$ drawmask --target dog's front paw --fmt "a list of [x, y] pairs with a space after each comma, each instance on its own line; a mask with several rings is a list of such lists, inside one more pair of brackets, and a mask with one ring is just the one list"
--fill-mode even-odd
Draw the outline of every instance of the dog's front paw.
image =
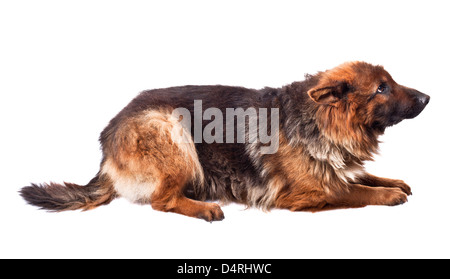
[[386, 205], [393, 206], [402, 204], [406, 202], [407, 202], [407, 195], [402, 189], [396, 188], [387, 188], [384, 193], [384, 204]]
[[408, 185], [402, 180], [393, 179], [392, 181], [393, 187], [399, 188], [405, 193], [409, 196], [410, 195], [412, 195], [411, 189], [409, 185]]

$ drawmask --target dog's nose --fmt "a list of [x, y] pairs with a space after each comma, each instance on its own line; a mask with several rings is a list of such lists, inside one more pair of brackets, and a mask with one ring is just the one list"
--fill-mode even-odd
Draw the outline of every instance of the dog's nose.
[[428, 104], [430, 100], [430, 96], [422, 93], [420, 97], [418, 98], [419, 102], [420, 102], [425, 105], [427, 105]]
[[413, 89], [410, 94], [412, 93], [412, 96], [415, 100], [418, 105], [426, 106], [428, 104], [430, 100], [430, 96], [419, 91]]

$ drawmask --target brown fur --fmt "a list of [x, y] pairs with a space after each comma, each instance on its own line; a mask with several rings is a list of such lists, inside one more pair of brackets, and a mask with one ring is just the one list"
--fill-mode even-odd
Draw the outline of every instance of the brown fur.
[[[418, 115], [429, 101], [429, 96], [412, 89], [397, 84], [382, 66], [375, 66], [362, 62], [351, 62], [315, 75], [307, 75], [305, 81], [293, 83], [281, 88], [265, 88], [261, 90], [221, 86], [188, 86], [144, 91], [112, 119], [101, 135], [103, 157], [99, 174], [85, 187], [67, 183], [63, 185], [54, 184], [34, 185], [22, 188], [21, 194], [30, 203], [50, 210], [89, 209], [108, 203], [117, 196], [122, 196], [134, 202], [151, 204], [154, 209], [167, 212], [173, 212], [210, 221], [221, 220], [225, 217], [219, 206], [205, 200], [219, 200], [223, 202], [238, 202], [264, 209], [281, 208], [296, 211], [300, 210], [317, 211], [329, 209], [362, 207], [368, 205], [397, 205], [405, 202], [412, 189], [402, 181], [376, 177], [365, 172], [363, 165], [365, 160], [372, 160], [378, 148], [378, 137], [388, 127]], [[228, 108], [275, 108], [280, 110], [279, 148], [275, 154], [262, 154], [259, 150], [261, 143], [194, 143], [193, 137], [171, 113], [176, 108], [184, 108], [194, 114], [193, 100], [203, 100], [202, 113], [208, 108], [218, 108], [223, 112]], [[202, 129], [209, 123], [202, 121]]]
[[71, 183], [58, 184], [53, 182], [48, 184], [39, 185], [33, 184], [29, 186], [22, 188], [21, 195], [30, 203], [45, 209], [52, 211], [56, 211], [75, 210], [79, 209], [84, 210], [90, 210], [100, 205], [109, 204], [116, 196], [112, 183], [106, 176], [95, 176], [87, 185], [83, 186]]
[[[380, 104], [386, 106], [413, 102], [406, 92], [407, 88], [397, 85], [390, 75], [382, 68], [363, 63], [348, 63], [329, 71], [318, 74], [319, 78], [317, 85], [308, 91], [308, 95], [316, 102], [322, 105], [316, 110], [317, 123], [325, 138], [340, 151], [345, 164], [343, 168], [331, 168], [329, 162], [322, 163], [312, 159], [298, 147], [292, 148], [283, 142], [282, 147], [273, 162], [272, 168], [279, 167], [275, 172], [289, 179], [287, 186], [277, 197], [276, 206], [293, 210], [307, 210], [314, 211], [331, 208], [362, 207], [368, 205], [397, 205], [407, 201], [407, 195], [411, 194], [410, 187], [402, 181], [376, 177], [366, 173], [362, 167], [363, 160], [372, 160], [372, 154], [376, 152], [378, 147], [377, 137], [385, 130], [367, 129], [375, 120], [375, 107]], [[382, 81], [395, 91], [395, 95], [389, 100], [383, 96], [378, 98], [373, 102], [367, 101], [376, 88]], [[345, 172], [355, 172], [353, 178], [346, 177]], [[427, 104], [430, 97], [424, 95]], [[343, 91], [352, 91], [349, 95]]]

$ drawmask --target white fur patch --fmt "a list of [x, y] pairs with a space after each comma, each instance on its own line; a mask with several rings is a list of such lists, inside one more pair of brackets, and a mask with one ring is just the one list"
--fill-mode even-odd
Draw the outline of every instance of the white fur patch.
[[352, 182], [356, 182], [357, 178], [361, 176], [365, 173], [364, 167], [360, 166], [355, 167], [351, 168], [335, 169], [335, 171], [336, 173], [339, 178], [344, 181], [347, 182], [351, 181]]
[[122, 174], [114, 165], [109, 159], [103, 165], [101, 172], [109, 177], [113, 181], [113, 185], [116, 192], [121, 196], [132, 202], [142, 202], [149, 201], [152, 195], [155, 190], [158, 183], [150, 178], [146, 177], [145, 182], [143, 180], [136, 176], [133, 177]]

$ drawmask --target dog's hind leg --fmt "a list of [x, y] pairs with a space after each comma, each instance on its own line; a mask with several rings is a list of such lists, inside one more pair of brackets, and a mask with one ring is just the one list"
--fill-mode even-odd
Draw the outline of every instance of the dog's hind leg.
[[106, 154], [102, 168], [102, 172], [110, 177], [117, 193], [133, 201], [143, 203], [150, 203], [154, 209], [166, 212], [173, 212], [210, 221], [222, 220], [224, 216], [222, 211], [217, 204], [197, 201], [187, 198], [183, 193], [187, 183], [194, 183], [201, 188], [203, 184], [203, 170], [200, 164], [192, 137], [181, 125], [175, 117], [169, 112], [150, 110], [142, 113], [132, 118], [123, 121], [106, 145]]
[[219, 205], [217, 204], [193, 200], [188, 198], [182, 193], [185, 185], [184, 179], [182, 175], [175, 177], [165, 177], [159, 186], [156, 192], [152, 196], [150, 203], [154, 209], [165, 212], [173, 212], [192, 217], [203, 219], [210, 222], [213, 221], [219, 221], [224, 219], [224, 215]]

